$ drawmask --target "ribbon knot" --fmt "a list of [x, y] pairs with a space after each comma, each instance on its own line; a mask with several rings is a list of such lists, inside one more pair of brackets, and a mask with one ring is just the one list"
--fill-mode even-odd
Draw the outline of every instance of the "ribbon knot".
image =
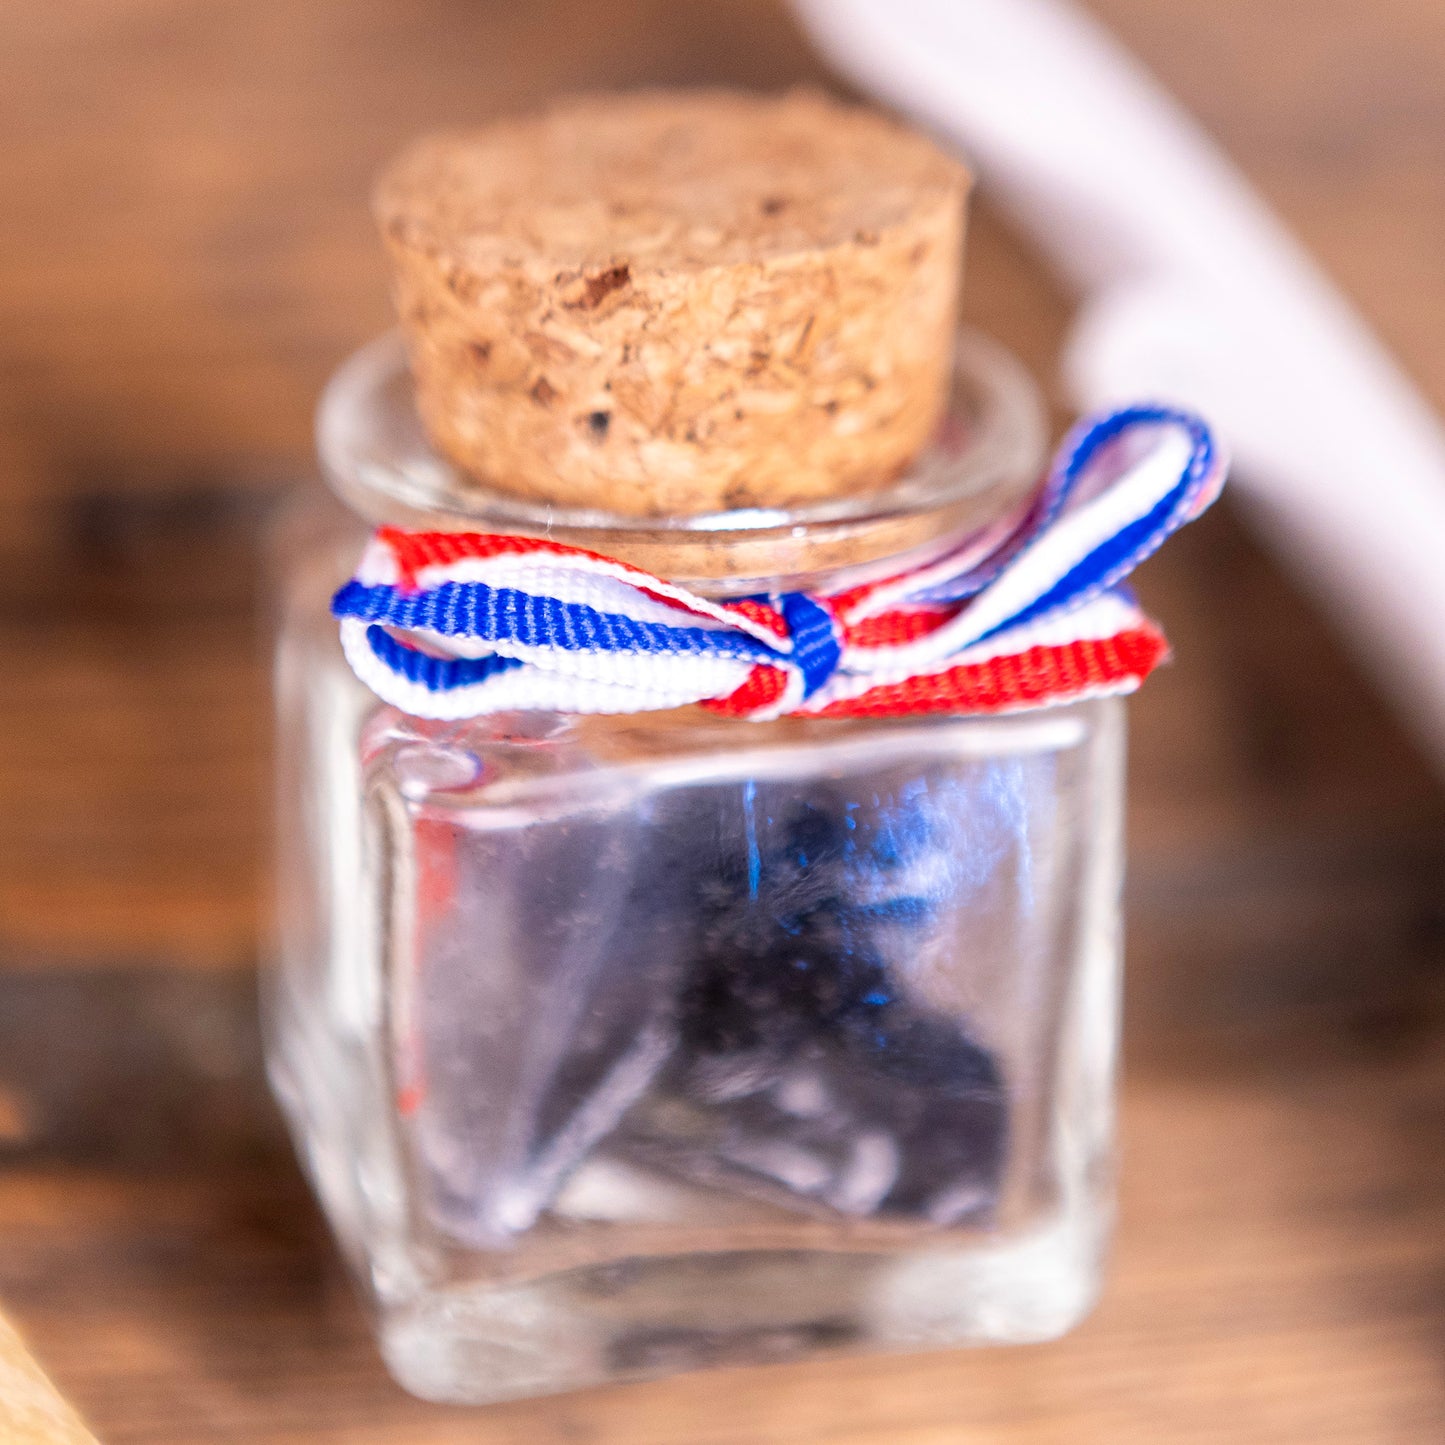
[[921, 712], [1000, 712], [1135, 688], [1168, 651], [1162, 635], [1141, 613], [1122, 580], [1167, 537], [1210, 505], [1223, 482], [1224, 460], [1207, 426], [1186, 412], [1150, 404], [1115, 411], [1077, 426], [1017, 524], [966, 538], [940, 559], [870, 585], [828, 595], [798, 592], [717, 602], [599, 554], [543, 540], [489, 534], [377, 531], [352, 579], [332, 599], [346, 656], [359, 677], [383, 699], [419, 717], [457, 718], [511, 709], [625, 713], [699, 704], [733, 717], [851, 716]]
[[792, 659], [802, 676], [804, 701], [813, 698], [833, 676], [841, 660], [843, 651], [839, 630], [832, 611], [824, 600], [802, 593], [782, 594], [775, 604], [787, 625], [792, 647]]

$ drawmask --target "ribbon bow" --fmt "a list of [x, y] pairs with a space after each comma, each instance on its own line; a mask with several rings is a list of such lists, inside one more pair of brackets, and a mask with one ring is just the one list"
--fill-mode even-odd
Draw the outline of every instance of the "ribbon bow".
[[1217, 497], [1225, 469], [1219, 447], [1201, 420], [1168, 407], [1144, 404], [1084, 422], [1071, 432], [1023, 520], [1004, 539], [978, 534], [928, 564], [873, 584], [831, 594], [793, 592], [717, 602], [587, 550], [518, 536], [379, 529], [353, 577], [332, 599], [345, 654], [360, 679], [384, 700], [415, 716], [450, 720], [517, 708], [582, 713], [631, 713], [699, 703], [724, 715], [759, 720], [791, 715], [836, 717], [934, 712], [995, 713], [1135, 689], [1167, 653], [1167, 643], [1121, 583], [1134, 567]]

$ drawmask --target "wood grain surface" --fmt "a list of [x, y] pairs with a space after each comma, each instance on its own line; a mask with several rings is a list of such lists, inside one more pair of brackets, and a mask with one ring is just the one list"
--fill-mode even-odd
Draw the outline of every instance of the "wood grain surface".
[[29, 1354], [16, 1331], [0, 1315], [0, 1437], [9, 1445], [95, 1445], [95, 1441], [71, 1406], [63, 1400]]
[[[1445, 795], [1291, 583], [1255, 549], [1229, 504], [1180, 537], [1145, 572], [1142, 591], [1172, 632], [1179, 660], [1135, 702], [1122, 1235], [1098, 1314], [1069, 1339], [1047, 1347], [734, 1371], [468, 1413], [416, 1404], [389, 1383], [263, 1090], [253, 1012], [268, 771], [264, 661], [256, 615], [265, 520], [279, 496], [309, 475], [309, 409], [328, 369], [388, 320], [382, 264], [364, 208], [369, 174], [408, 135], [436, 124], [477, 120], [563, 90], [649, 81], [773, 86], [823, 78], [780, 5], [758, 0], [72, 0], [0, 9], [0, 1290], [50, 1372], [110, 1445], [510, 1442], [604, 1445], [1077, 1445], [1211, 1441], [1417, 1445], [1445, 1434]], [[1095, 0], [1095, 7], [1204, 119], [1445, 408], [1445, 8], [1436, 0]], [[985, 203], [970, 240], [965, 311], [1049, 376], [1070, 309]]]

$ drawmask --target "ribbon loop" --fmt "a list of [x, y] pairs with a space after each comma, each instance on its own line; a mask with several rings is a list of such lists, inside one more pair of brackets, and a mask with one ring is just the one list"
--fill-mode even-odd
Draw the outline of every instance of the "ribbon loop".
[[723, 714], [760, 720], [783, 715], [852, 716], [918, 712], [999, 712], [1131, 689], [1167, 654], [1165, 640], [1121, 585], [1136, 565], [1216, 498], [1223, 480], [1224, 459], [1208, 428], [1197, 417], [1165, 406], [1141, 404], [1086, 421], [1069, 433], [1026, 518], [996, 546], [972, 536], [926, 567], [832, 597], [799, 592], [720, 603], [598, 554], [552, 542], [488, 534], [377, 532], [355, 575], [332, 599], [346, 655], [357, 675], [383, 699], [418, 717], [459, 718], [516, 708], [572, 712], [635, 712], [699, 703]]

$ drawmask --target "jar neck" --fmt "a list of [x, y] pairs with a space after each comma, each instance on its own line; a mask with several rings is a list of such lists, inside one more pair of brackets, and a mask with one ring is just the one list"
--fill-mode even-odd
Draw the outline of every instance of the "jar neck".
[[400, 339], [389, 334], [357, 353], [339, 369], [324, 393], [317, 417], [318, 451], [327, 480], [340, 499], [370, 523], [419, 531], [491, 532], [543, 538], [591, 550], [716, 598], [795, 589], [834, 593], [910, 570], [958, 548], [998, 545], [1025, 510], [1042, 471], [1045, 434], [1043, 404], [1029, 375], [1006, 351], [981, 336], [965, 332], [958, 341], [951, 405], [939, 434], [906, 475], [882, 491], [783, 510], [749, 510], [650, 520], [539, 504], [505, 494], [454, 468], [433, 449], [422, 430]]

